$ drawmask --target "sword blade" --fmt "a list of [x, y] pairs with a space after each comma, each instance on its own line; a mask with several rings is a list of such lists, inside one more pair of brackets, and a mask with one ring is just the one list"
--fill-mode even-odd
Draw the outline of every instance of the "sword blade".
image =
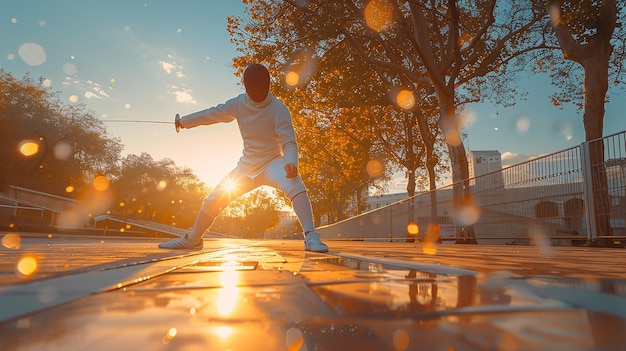
[[174, 122], [163, 121], [149, 120], [124, 120], [118, 119], [112, 120], [102, 119], [103, 122], [125, 123], [143, 123], [162, 124], [174, 124]]

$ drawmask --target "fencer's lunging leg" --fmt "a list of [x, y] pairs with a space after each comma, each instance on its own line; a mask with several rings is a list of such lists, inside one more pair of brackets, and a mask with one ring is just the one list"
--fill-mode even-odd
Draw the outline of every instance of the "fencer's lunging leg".
[[190, 233], [186, 234], [182, 237], [158, 244], [158, 247], [164, 249], [202, 249], [203, 245], [202, 237], [204, 233], [212, 224], [215, 218], [207, 215], [200, 209], [196, 218], [195, 223]]
[[310, 199], [307, 192], [301, 192], [295, 196], [292, 200], [292, 206], [296, 214], [303, 229], [303, 232], [306, 233], [315, 230], [312, 211]]

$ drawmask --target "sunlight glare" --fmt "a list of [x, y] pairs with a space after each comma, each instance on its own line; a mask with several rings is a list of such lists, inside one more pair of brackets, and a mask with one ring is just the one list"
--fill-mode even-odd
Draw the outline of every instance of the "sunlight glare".
[[237, 183], [234, 179], [230, 179], [230, 178], [225, 180], [223, 186], [226, 191], [231, 192], [235, 191], [237, 187]]
[[224, 271], [221, 273], [220, 282], [223, 288], [219, 292], [216, 301], [217, 311], [222, 316], [227, 316], [233, 313], [237, 303], [238, 295], [237, 283], [238, 281], [238, 273], [234, 266], [224, 266]]
[[227, 326], [221, 326], [214, 329], [215, 334], [219, 336], [220, 338], [225, 339], [229, 337], [232, 334], [233, 330], [231, 327]]

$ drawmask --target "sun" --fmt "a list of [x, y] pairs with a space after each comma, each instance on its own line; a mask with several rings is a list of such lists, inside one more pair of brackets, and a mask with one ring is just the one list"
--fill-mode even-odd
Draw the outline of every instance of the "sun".
[[223, 186], [226, 191], [231, 192], [235, 191], [237, 187], [237, 184], [235, 180], [233, 179], [226, 179], [224, 182]]

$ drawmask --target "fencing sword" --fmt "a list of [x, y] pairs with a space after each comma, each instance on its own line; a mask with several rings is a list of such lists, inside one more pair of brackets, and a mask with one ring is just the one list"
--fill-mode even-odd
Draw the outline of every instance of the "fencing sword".
[[141, 123], [162, 124], [174, 124], [176, 129], [177, 134], [179, 132], [181, 127], [180, 122], [180, 118], [179, 114], [176, 114], [175, 121], [173, 122], [164, 121], [150, 120], [140, 120], [118, 119], [102, 119], [101, 121], [105, 122], [120, 123]]

